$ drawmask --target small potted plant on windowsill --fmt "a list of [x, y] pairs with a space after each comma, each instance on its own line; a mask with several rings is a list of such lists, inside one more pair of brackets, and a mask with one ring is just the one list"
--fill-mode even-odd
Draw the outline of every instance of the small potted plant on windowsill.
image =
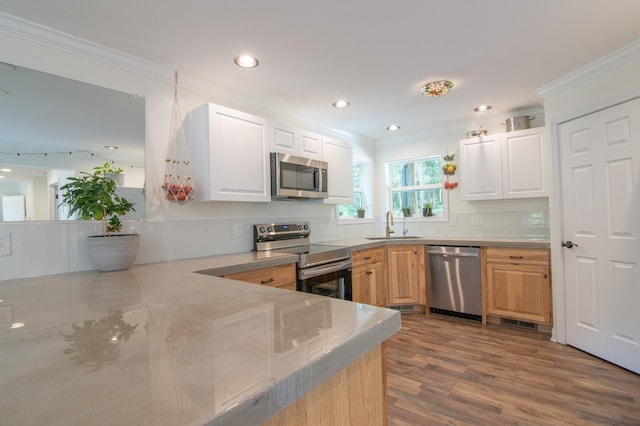
[[97, 220], [102, 222], [102, 235], [88, 237], [88, 253], [100, 271], [115, 271], [129, 268], [135, 259], [139, 245], [139, 234], [121, 234], [122, 224], [119, 217], [130, 211], [135, 211], [134, 204], [116, 193], [116, 181], [110, 176], [123, 172], [118, 168], [114, 169], [108, 162], [101, 166], [94, 167], [94, 173], [81, 172], [82, 176], [68, 178], [68, 182], [60, 188], [62, 192], [62, 202], [69, 205], [69, 217], [77, 213], [78, 217], [84, 220]]
[[423, 206], [423, 216], [425, 217], [432, 216], [432, 212], [433, 204], [430, 202], [425, 202]]
[[366, 217], [366, 209], [370, 207], [370, 205], [366, 205], [366, 206], [361, 203], [357, 204], [354, 204], [353, 207], [355, 208], [356, 212], [356, 217], [361, 219]]

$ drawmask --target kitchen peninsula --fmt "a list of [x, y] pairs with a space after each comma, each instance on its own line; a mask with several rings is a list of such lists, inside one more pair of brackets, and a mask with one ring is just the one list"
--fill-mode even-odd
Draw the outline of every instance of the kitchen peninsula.
[[[0, 404], [4, 424], [80, 425], [99, 424], [179, 425], [284, 424], [282, 419], [299, 423], [301, 416], [310, 422], [321, 417], [328, 424], [355, 415], [371, 415], [371, 424], [385, 424], [386, 413], [383, 342], [400, 329], [400, 314], [394, 311], [306, 293], [287, 291], [195, 273], [208, 268], [217, 268], [225, 273], [295, 263], [292, 255], [269, 255], [250, 253], [134, 266], [129, 270], [106, 273], [87, 271], [0, 282], [0, 315], [3, 325], [0, 335], [0, 356], [4, 362], [0, 384], [4, 392]], [[341, 398], [335, 405], [330, 398]]]

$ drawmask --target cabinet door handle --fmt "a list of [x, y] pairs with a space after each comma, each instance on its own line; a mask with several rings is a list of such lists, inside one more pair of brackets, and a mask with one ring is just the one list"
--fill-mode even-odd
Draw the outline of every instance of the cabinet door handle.
[[367, 271], [367, 275], [370, 275], [374, 272], [371, 271]]
[[521, 256], [509, 256], [511, 260], [512, 259], [522, 259], [525, 257]]
[[371, 256], [366, 256], [365, 255], [364, 260], [370, 260], [371, 258]]
[[262, 279], [261, 284], [266, 284], [270, 283], [274, 281], [274, 278], [271, 278], [267, 280], [263, 280]]

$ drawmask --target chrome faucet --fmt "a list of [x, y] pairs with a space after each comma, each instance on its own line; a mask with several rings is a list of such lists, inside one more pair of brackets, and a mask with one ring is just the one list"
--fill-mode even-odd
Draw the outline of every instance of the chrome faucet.
[[394, 231], [390, 229], [390, 224], [394, 226], [394, 221], [392, 211], [387, 211], [386, 216], [386, 238], [390, 238], [391, 234], [395, 232]]

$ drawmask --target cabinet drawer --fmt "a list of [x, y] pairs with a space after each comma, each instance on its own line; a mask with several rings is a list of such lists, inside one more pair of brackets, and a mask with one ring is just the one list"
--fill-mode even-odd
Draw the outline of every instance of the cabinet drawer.
[[486, 261], [496, 263], [511, 263], [537, 265], [549, 265], [549, 250], [533, 249], [524, 249], [498, 248], [488, 247], [486, 250]]
[[289, 265], [284, 265], [233, 274], [225, 275], [224, 278], [264, 285], [295, 290], [296, 274], [295, 264], [287, 264]]
[[352, 252], [352, 263], [354, 268], [363, 265], [378, 263], [382, 262], [384, 258], [384, 247], [377, 248], [357, 251]]

